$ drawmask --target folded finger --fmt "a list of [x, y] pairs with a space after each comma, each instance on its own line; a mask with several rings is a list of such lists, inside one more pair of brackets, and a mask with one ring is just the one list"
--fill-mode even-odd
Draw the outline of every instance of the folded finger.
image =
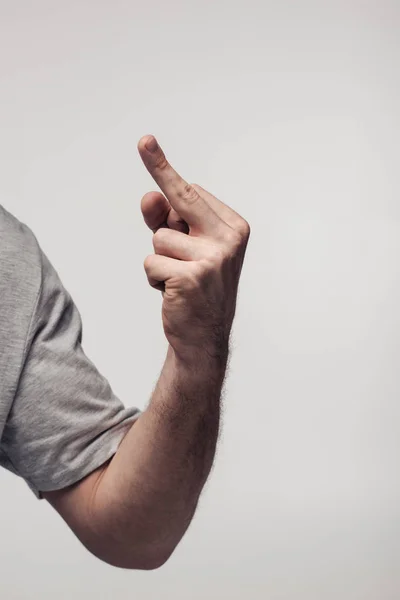
[[160, 255], [153, 254], [148, 256], [147, 256], [144, 262], [144, 267], [149, 284], [154, 288], [163, 290], [164, 288], [163, 283], [169, 279], [176, 277], [182, 277], [185, 263], [176, 259]]
[[199, 238], [171, 229], [165, 228], [167, 229], [160, 229], [153, 235], [153, 246], [156, 253], [162, 255], [177, 259], [184, 261], [193, 261], [203, 259], [207, 254], [207, 244]]
[[155, 191], [147, 192], [142, 198], [141, 203], [141, 209], [144, 220], [147, 226], [153, 231], [157, 230], [160, 226], [166, 222], [172, 207], [171, 206], [165, 196], [159, 192]]

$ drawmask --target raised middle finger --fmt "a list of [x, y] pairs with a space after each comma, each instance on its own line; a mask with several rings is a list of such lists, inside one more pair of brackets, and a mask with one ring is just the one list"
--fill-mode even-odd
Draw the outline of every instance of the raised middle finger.
[[222, 235], [226, 225], [204, 199], [199, 195], [197, 191], [180, 176], [168, 162], [162, 150], [153, 136], [145, 136], [138, 142], [138, 149], [144, 163], [149, 172], [164, 193], [171, 205], [186, 222], [191, 229], [210, 235]]

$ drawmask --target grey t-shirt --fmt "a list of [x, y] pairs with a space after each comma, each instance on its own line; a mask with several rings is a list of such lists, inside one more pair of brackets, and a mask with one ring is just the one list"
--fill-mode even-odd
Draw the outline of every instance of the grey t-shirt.
[[42, 498], [40, 492], [63, 488], [76, 482], [100, 466], [115, 454], [120, 443], [132, 424], [142, 413], [137, 407], [126, 408], [114, 394], [108, 382], [85, 354], [82, 347], [82, 324], [80, 314], [70, 295], [62, 284], [58, 274], [41, 248], [31, 229], [0, 205], [0, 465], [24, 479], [37, 498]]

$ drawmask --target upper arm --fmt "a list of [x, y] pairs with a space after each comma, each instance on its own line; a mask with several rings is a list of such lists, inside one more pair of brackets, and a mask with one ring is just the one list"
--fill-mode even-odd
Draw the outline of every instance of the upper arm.
[[[142, 411], [135, 407], [126, 408], [114, 393], [108, 381], [98, 370], [82, 348], [82, 323], [80, 314], [72, 298], [62, 283], [57, 272], [37, 242], [36, 249], [27, 251], [27, 241], [22, 237], [14, 256], [23, 256], [30, 269], [35, 269], [37, 280], [36, 302], [32, 298], [31, 319], [26, 325], [24, 351], [17, 359], [19, 370], [14, 376], [14, 382], [7, 382], [7, 388], [13, 386], [12, 396], [0, 437], [0, 452], [1, 464], [23, 478], [38, 498], [45, 496], [56, 508], [66, 507], [70, 497], [75, 497], [83, 507], [90, 493], [91, 485], [114, 454], [125, 435]], [[9, 326], [8, 339], [3, 339], [2, 344], [11, 353], [8, 364], [15, 358], [15, 336]], [[20, 325], [23, 318], [17, 314], [22, 300], [19, 288], [8, 290], [13, 295], [16, 322]], [[28, 275], [16, 263], [16, 283], [26, 280]]]
[[141, 412], [135, 407], [126, 408], [114, 393], [108, 381], [98, 370], [85, 353], [82, 346], [82, 324], [80, 314], [70, 295], [62, 284], [58, 275], [45, 254], [41, 251], [42, 271], [42, 285], [29, 330], [23, 367], [21, 371], [16, 392], [5, 424], [1, 441], [1, 449], [13, 466], [13, 470], [24, 479], [37, 497], [41, 499], [41, 493], [65, 488], [79, 481], [100, 467], [114, 455], [123, 438]]

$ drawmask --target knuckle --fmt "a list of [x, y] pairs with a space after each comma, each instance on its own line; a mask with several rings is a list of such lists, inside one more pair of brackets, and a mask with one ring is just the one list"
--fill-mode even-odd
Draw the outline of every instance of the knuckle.
[[195, 286], [198, 286], [203, 280], [207, 275], [209, 272], [210, 268], [206, 262], [207, 261], [197, 261], [195, 268], [194, 268], [192, 276]]
[[196, 291], [198, 288], [198, 280], [195, 272], [194, 270], [186, 273], [182, 279], [182, 289], [185, 293], [190, 292]]
[[242, 219], [240, 224], [239, 225], [238, 230], [241, 236], [247, 240], [249, 238], [251, 231], [251, 229], [249, 223], [244, 219]]
[[186, 273], [185, 282], [185, 286], [188, 291], [195, 291], [199, 288], [204, 277], [208, 270], [206, 266], [201, 261], [197, 261], [190, 270]]
[[222, 263], [225, 260], [226, 256], [226, 251], [222, 247], [215, 245], [213, 245], [209, 250], [209, 257], [214, 264], [214, 262], [218, 263]]
[[159, 170], [163, 171], [164, 170], [168, 167], [168, 162], [164, 154], [160, 154], [156, 159], [155, 163], [155, 167]]
[[144, 260], [143, 262], [144, 268], [146, 271], [146, 272], [150, 270], [153, 264], [153, 255], [148, 255]]
[[163, 227], [161, 227], [155, 231], [153, 235], [153, 247], [158, 246], [165, 241], [166, 238], [168, 234], [168, 230]]
[[192, 185], [185, 183], [182, 189], [182, 198], [189, 204], [193, 204], [198, 200], [199, 196], [197, 192]]
[[235, 249], [241, 246], [243, 242], [242, 236], [237, 230], [231, 229], [226, 232], [224, 237], [229, 246], [234, 248]]

